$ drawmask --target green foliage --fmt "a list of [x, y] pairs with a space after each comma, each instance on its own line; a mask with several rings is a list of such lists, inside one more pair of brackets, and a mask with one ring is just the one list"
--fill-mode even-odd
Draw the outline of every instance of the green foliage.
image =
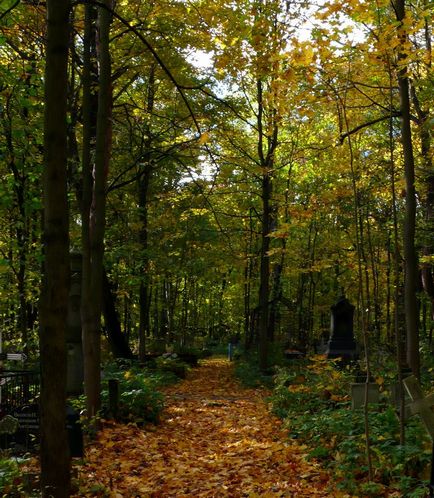
[[[21, 474], [17, 461], [14, 459], [5, 456], [0, 458], [0, 489], [7, 493], [6, 489], [9, 489], [20, 476]], [[7, 494], [2, 494], [2, 496], [7, 496]]]
[[160, 356], [156, 361], [157, 369], [164, 373], [166, 375], [170, 375], [175, 376], [179, 378], [185, 378], [186, 374], [188, 370], [188, 365], [182, 361], [175, 357], [176, 358], [169, 357], [165, 358]]
[[[155, 371], [146, 370], [130, 364], [129, 368], [122, 370], [118, 370], [114, 367], [110, 366], [106, 369], [105, 376], [108, 379], [115, 379], [119, 381], [120, 400], [119, 405], [119, 416], [125, 420], [131, 420], [138, 423], [149, 422], [157, 423], [159, 419], [159, 416], [164, 406], [164, 399], [162, 393], [158, 391], [162, 386], [174, 382], [175, 378], [172, 372], [163, 369]], [[103, 405], [107, 410], [108, 406], [108, 390], [106, 381], [103, 383], [102, 400]]]
[[[163, 363], [157, 361], [158, 369], [154, 370], [141, 368], [135, 361], [122, 360], [124, 361], [107, 365], [105, 369], [101, 395], [102, 405], [102, 418], [108, 413], [109, 407], [108, 379], [118, 380], [120, 396], [118, 414], [121, 420], [143, 423], [148, 422], [157, 423], [161, 412], [164, 407], [164, 397], [160, 390], [163, 386], [176, 382], [179, 378], [173, 370], [165, 369]], [[83, 410], [85, 406], [85, 399], [83, 395], [70, 401], [76, 410]], [[187, 367], [182, 364], [183, 369]]]
[[295, 362], [291, 368], [281, 368], [275, 378], [275, 386], [270, 400], [273, 412], [284, 420], [290, 437], [306, 444], [311, 449], [306, 456], [310, 459], [315, 458], [331, 469], [336, 478], [338, 488], [360, 496], [378, 496], [383, 486], [398, 490], [405, 496], [423, 496], [418, 494], [424, 487], [423, 475], [430, 463], [431, 449], [426, 433], [417, 419], [409, 419], [406, 428], [406, 446], [399, 445], [399, 421], [392, 406], [376, 406], [369, 414], [371, 451], [375, 473], [375, 482], [367, 483], [366, 451], [363, 410], [351, 410], [347, 393], [349, 393], [350, 371], [337, 369], [332, 362], [326, 360], [322, 357], [313, 357], [307, 362]]
[[[265, 372], [261, 371], [259, 367], [259, 357], [257, 349], [245, 351], [235, 348], [234, 353], [234, 360], [236, 361], [235, 370], [235, 374], [246, 387], [254, 387], [263, 386], [267, 388], [271, 388], [276, 385], [274, 377], [279, 371], [279, 367], [290, 364], [300, 366], [304, 365], [304, 360], [289, 360], [285, 358], [283, 345], [279, 343], [269, 344], [268, 364], [270, 365]], [[226, 353], [227, 355], [227, 346]]]
[[6, 450], [0, 452], [0, 498], [19, 498], [23, 497], [34, 498], [40, 496], [40, 489], [38, 475], [32, 472], [23, 472], [22, 466], [28, 461], [28, 457], [16, 457], [10, 456], [9, 452]]
[[262, 386], [266, 387], [271, 388], [273, 384], [273, 380], [272, 376], [263, 374], [256, 363], [252, 362], [245, 358], [242, 358], [236, 362], [235, 369], [235, 373], [244, 386], [252, 388]]
[[267, 388], [272, 388], [274, 384], [273, 377], [279, 365], [285, 364], [285, 359], [283, 355], [283, 349], [281, 344], [277, 344], [270, 345], [269, 358], [269, 363], [271, 366], [264, 373], [259, 367], [258, 350], [252, 350], [244, 351], [235, 347], [234, 353], [235, 367], [235, 373], [244, 386], [249, 387], [254, 387], [263, 386]]

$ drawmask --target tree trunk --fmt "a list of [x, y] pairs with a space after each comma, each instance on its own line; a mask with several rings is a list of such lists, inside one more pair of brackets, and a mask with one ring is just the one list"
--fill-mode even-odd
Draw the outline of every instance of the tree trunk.
[[[414, 85], [411, 88], [412, 99], [418, 118], [418, 129], [421, 149], [420, 152], [423, 159], [423, 165], [424, 169], [423, 178], [426, 187], [425, 202], [425, 220], [426, 224], [425, 229], [426, 235], [423, 246], [423, 256], [431, 256], [433, 252], [432, 236], [434, 223], [434, 183], [433, 164], [431, 150], [431, 121], [429, 111], [422, 109]], [[421, 273], [423, 289], [430, 299], [431, 303], [431, 319], [434, 319], [434, 282], [433, 267], [431, 263], [424, 262], [421, 266]], [[430, 38], [428, 34], [427, 44]]]
[[[150, 149], [152, 144], [152, 139], [148, 128], [148, 136], [145, 140], [144, 146], [145, 150], [144, 163], [144, 169], [138, 180], [138, 193], [139, 217], [141, 224], [139, 239], [143, 252], [141, 268], [142, 273], [141, 278], [139, 294], [139, 356], [140, 362], [144, 360], [146, 349], [145, 345], [146, 339], [150, 332], [150, 312], [151, 306], [148, 243], [148, 212], [149, 192], [152, 175], [152, 170]], [[154, 107], [155, 91], [155, 64], [152, 64], [150, 69], [148, 85], [146, 112], [151, 115]]]
[[[92, 201], [88, 211], [89, 217], [83, 223], [86, 227], [87, 240], [83, 236], [83, 274], [82, 307], [82, 323], [84, 366], [84, 383], [86, 399], [87, 417], [94, 417], [100, 408], [100, 387], [101, 383], [100, 368], [100, 351], [102, 296], [103, 262], [105, 222], [106, 182], [111, 150], [111, 117], [112, 99], [111, 76], [111, 62], [109, 48], [109, 35], [111, 19], [111, 14], [107, 9], [100, 7], [98, 15], [99, 20], [98, 57], [100, 70], [95, 155], [95, 162], [93, 178]], [[106, 0], [105, 3], [109, 9], [111, 5], [110, 0]]]
[[123, 334], [121, 330], [121, 326], [118, 314], [116, 310], [114, 297], [112, 292], [111, 285], [105, 270], [103, 270], [103, 311], [106, 333], [107, 331], [107, 338], [112, 352], [115, 358], [120, 358], [133, 359], [134, 356], [129, 346], [126, 334]]
[[66, 429], [66, 343], [65, 339], [69, 286], [69, 235], [66, 175], [67, 169], [67, 76], [70, 0], [47, 0], [47, 16], [48, 20], [45, 75], [45, 112], [44, 135], [45, 159], [44, 182], [44, 224], [43, 239], [45, 256], [44, 265], [44, 276], [40, 305], [41, 416], [41, 492], [43, 497], [65, 498], [70, 495], [70, 460]]
[[267, 369], [268, 355], [268, 326], [269, 310], [268, 306], [270, 290], [269, 292], [270, 269], [269, 254], [270, 240], [269, 236], [271, 215], [270, 205], [271, 195], [271, 178], [267, 172], [262, 178], [262, 218], [260, 262], [260, 273], [259, 306], [259, 365], [261, 370]]
[[[404, 165], [406, 192], [406, 200], [404, 230], [404, 253], [405, 267], [404, 288], [406, 323], [407, 345], [407, 362], [415, 375], [419, 377], [420, 369], [419, 344], [417, 290], [418, 266], [415, 245], [416, 209], [415, 180], [415, 172], [412, 137], [411, 130], [410, 109], [409, 82], [407, 74], [406, 54], [398, 53], [401, 66], [398, 75], [401, 117], [401, 138], [404, 156]], [[401, 24], [405, 17], [405, 0], [396, 0], [394, 4], [397, 19]], [[402, 47], [407, 39], [407, 35], [402, 24], [399, 35]]]

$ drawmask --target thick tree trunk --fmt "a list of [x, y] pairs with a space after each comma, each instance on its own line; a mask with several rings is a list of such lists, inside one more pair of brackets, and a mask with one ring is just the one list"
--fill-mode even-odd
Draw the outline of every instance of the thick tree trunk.
[[[407, 362], [415, 375], [419, 376], [420, 367], [419, 344], [417, 290], [418, 269], [417, 256], [415, 246], [416, 206], [415, 183], [415, 170], [411, 129], [409, 85], [407, 74], [407, 65], [405, 61], [406, 55], [399, 53], [399, 59], [401, 66], [398, 76], [401, 117], [401, 138], [404, 155], [404, 165], [406, 192], [406, 201], [404, 231], [404, 253], [405, 267], [404, 290], [407, 338]], [[395, 0], [394, 5], [398, 22], [403, 22], [405, 15], [405, 0]], [[407, 37], [405, 31], [401, 31], [400, 38], [403, 47]], [[404, 30], [403, 25], [399, 29]]]
[[271, 205], [272, 195], [272, 185], [274, 162], [274, 154], [277, 146], [278, 128], [272, 117], [268, 118], [267, 128], [271, 125], [273, 132], [271, 136], [264, 133], [264, 109], [263, 86], [262, 80], [257, 79], [257, 93], [258, 111], [257, 115], [258, 135], [258, 143], [257, 148], [259, 161], [263, 172], [261, 182], [262, 189], [261, 194], [262, 207], [261, 230], [260, 269], [259, 297], [258, 301], [259, 315], [259, 366], [262, 371], [266, 370], [268, 359], [268, 338], [269, 316], [270, 276], [270, 261], [269, 257], [270, 241], [270, 233], [272, 228], [273, 212]]
[[67, 73], [70, 0], [47, 0], [48, 25], [47, 38], [45, 80], [45, 113], [44, 136], [45, 157], [44, 186], [44, 276], [40, 306], [41, 411], [41, 492], [43, 497], [65, 498], [70, 495], [70, 460], [66, 429], [66, 343], [65, 339], [69, 286], [69, 235], [66, 175], [67, 169]]

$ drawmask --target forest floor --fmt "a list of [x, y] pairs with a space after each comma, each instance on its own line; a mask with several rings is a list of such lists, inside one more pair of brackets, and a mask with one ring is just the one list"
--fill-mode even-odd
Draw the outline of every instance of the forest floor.
[[222, 359], [203, 360], [200, 366], [192, 370], [186, 380], [165, 389], [166, 405], [160, 424], [142, 429], [133, 424], [107, 424], [92, 445], [87, 449], [85, 463], [77, 469], [81, 488], [76, 497], [91, 496], [107, 496], [111, 498], [218, 497], [307, 497], [344, 496], [327, 491], [329, 476], [317, 465], [302, 458], [307, 449], [286, 438], [280, 421], [269, 413], [264, 399], [268, 393], [264, 390], [243, 388], [234, 378], [231, 363]]

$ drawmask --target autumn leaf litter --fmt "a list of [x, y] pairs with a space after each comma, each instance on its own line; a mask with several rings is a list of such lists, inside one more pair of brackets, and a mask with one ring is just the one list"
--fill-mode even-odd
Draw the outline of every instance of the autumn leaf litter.
[[303, 460], [307, 448], [288, 440], [279, 420], [270, 414], [264, 401], [267, 392], [261, 389], [244, 389], [233, 378], [231, 363], [221, 359], [210, 359], [202, 361], [200, 367], [191, 371], [187, 380], [165, 389], [166, 405], [160, 425], [140, 428], [133, 424], [107, 423], [96, 441], [87, 450], [85, 464], [78, 468], [81, 487], [76, 497], [107, 496], [111, 498], [216, 497], [305, 497], [346, 496], [327, 490], [330, 477], [317, 464]]

